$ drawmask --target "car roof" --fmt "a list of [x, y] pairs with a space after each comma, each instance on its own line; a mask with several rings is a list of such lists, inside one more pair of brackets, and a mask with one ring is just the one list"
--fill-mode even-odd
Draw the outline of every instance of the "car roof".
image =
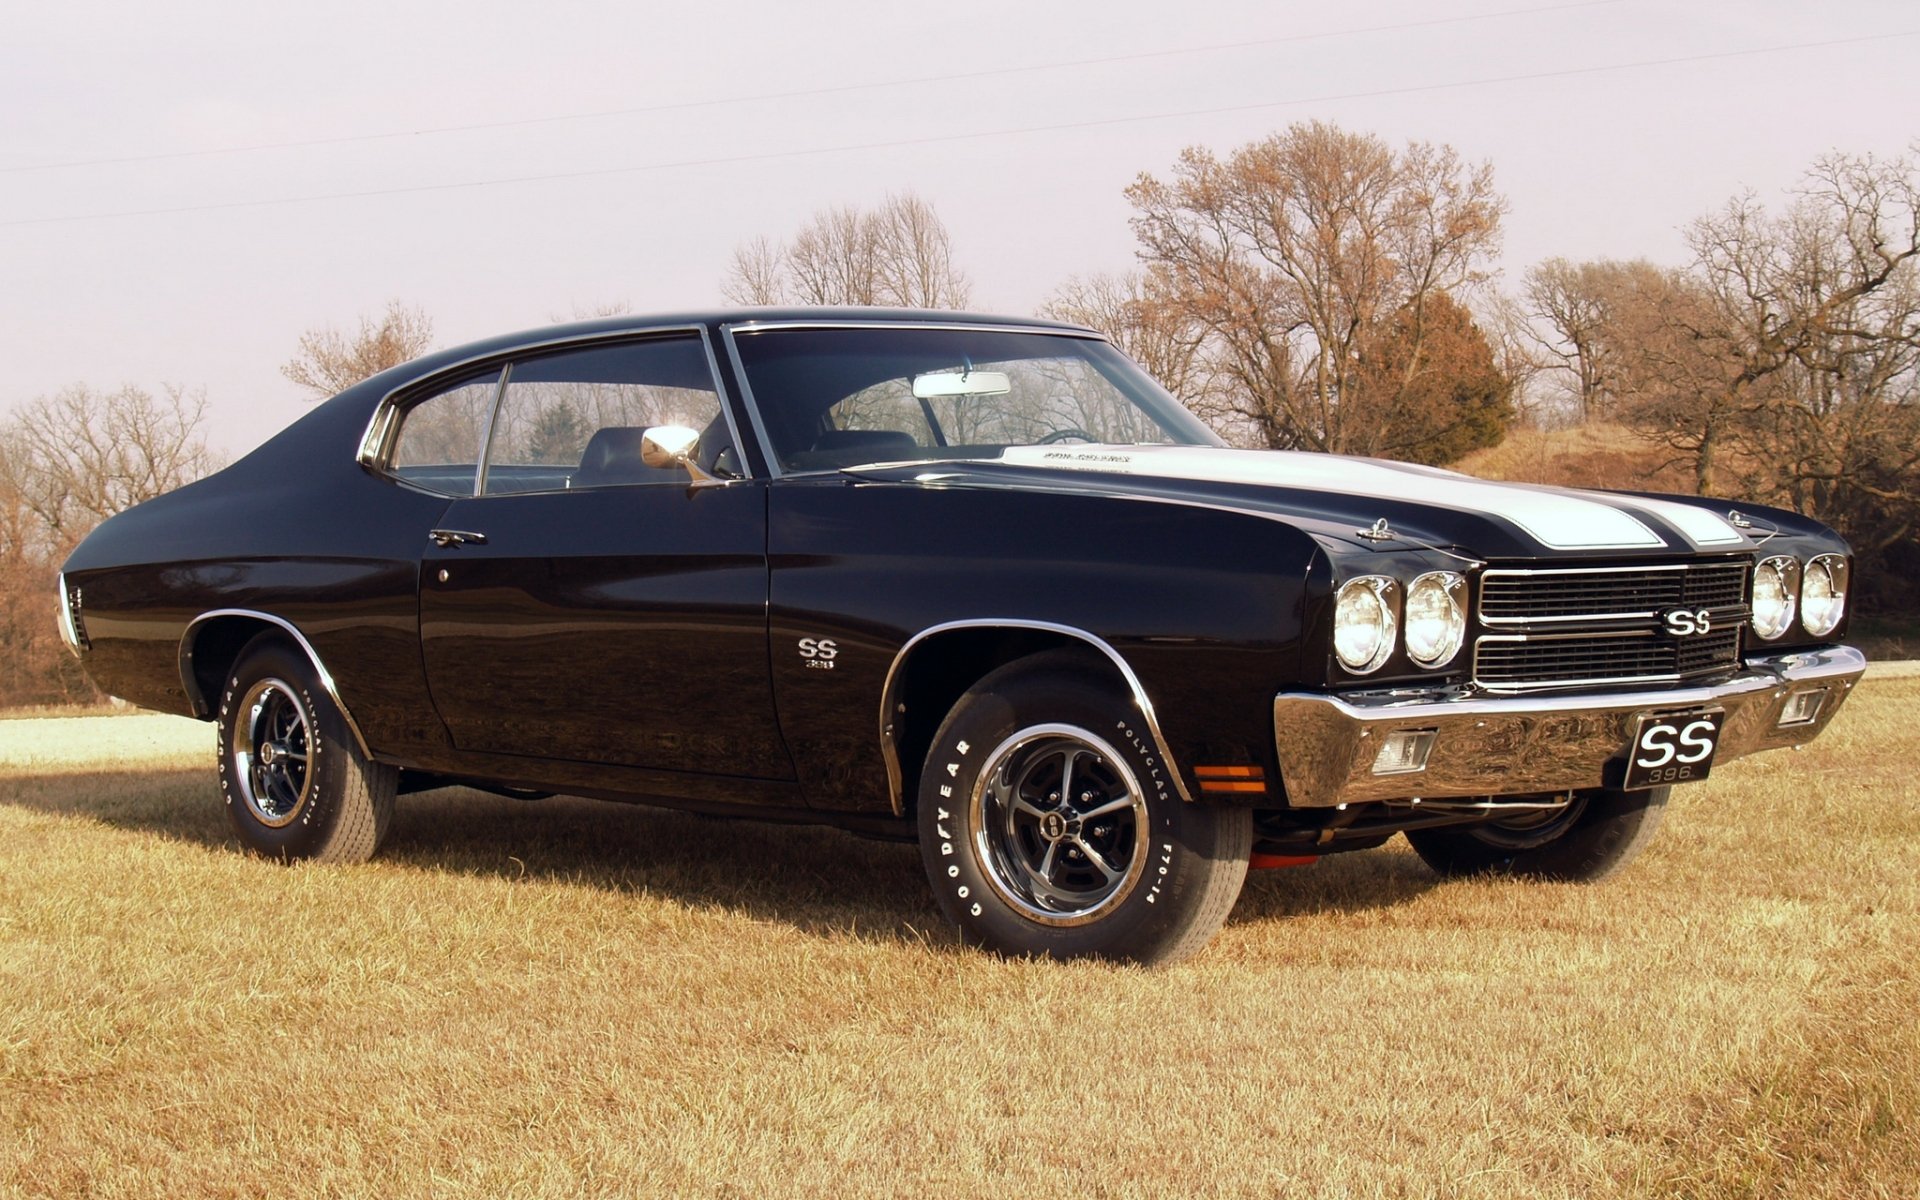
[[670, 326], [709, 326], [789, 323], [936, 324], [979, 325], [1064, 331], [1095, 336], [1104, 336], [1085, 326], [1041, 318], [943, 310], [846, 306], [754, 306], [637, 314], [624, 314], [516, 331], [435, 352], [416, 361], [423, 363], [433, 360], [457, 361], [509, 350], [519, 345]]

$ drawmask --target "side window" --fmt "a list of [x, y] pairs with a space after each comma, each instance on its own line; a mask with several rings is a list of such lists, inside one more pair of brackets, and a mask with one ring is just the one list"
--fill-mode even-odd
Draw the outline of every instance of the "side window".
[[408, 407], [402, 419], [389, 465], [393, 473], [418, 486], [450, 496], [472, 496], [490, 412], [498, 388], [499, 372], [495, 370], [452, 386]]
[[685, 470], [646, 467], [640, 456], [641, 437], [648, 426], [686, 425], [702, 435], [698, 453], [703, 465], [724, 472], [733, 461], [730, 438], [702, 343], [697, 337], [669, 337], [568, 351], [513, 362], [493, 432], [484, 483], [484, 495], [654, 483], [685, 484]]

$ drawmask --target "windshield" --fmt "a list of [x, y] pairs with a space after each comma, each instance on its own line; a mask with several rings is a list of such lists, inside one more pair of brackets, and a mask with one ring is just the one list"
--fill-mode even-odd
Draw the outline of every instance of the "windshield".
[[1088, 337], [978, 329], [928, 329], [903, 326], [737, 331], [735, 344], [780, 469], [790, 472], [839, 469], [875, 463], [963, 458], [996, 458], [1009, 447], [1059, 444], [1156, 445], [1221, 445], [1217, 437], [1130, 361], [1105, 342]]

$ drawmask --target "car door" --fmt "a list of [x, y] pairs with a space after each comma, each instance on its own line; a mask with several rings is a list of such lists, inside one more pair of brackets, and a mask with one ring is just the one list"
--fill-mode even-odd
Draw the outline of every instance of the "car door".
[[639, 458], [641, 433], [652, 425], [686, 425], [702, 432], [702, 457], [722, 471], [735, 458], [704, 335], [697, 328], [552, 351], [507, 362], [474, 495], [454, 501], [421, 551], [421, 648], [433, 701], [459, 751], [785, 780], [793, 773], [775, 716], [767, 650], [766, 481], [736, 479], [694, 487], [686, 470], [647, 467]]

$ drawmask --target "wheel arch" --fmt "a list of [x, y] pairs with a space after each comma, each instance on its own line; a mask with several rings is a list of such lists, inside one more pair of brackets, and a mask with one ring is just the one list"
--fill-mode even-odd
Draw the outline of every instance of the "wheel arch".
[[1012, 618], [982, 618], [946, 622], [928, 627], [907, 640], [897, 652], [887, 674], [879, 707], [879, 738], [888, 777], [889, 801], [896, 817], [907, 814], [910, 784], [918, 775], [937, 728], [961, 696], [988, 673], [1021, 659], [1054, 650], [1078, 651], [1087, 663], [1126, 687], [1183, 802], [1193, 800], [1158, 722], [1150, 695], [1127, 660], [1107, 641], [1083, 629], [1050, 622]]
[[242, 649], [257, 636], [268, 631], [283, 635], [307, 657], [323, 690], [338, 709], [364, 758], [373, 758], [360, 727], [338, 691], [334, 678], [307, 637], [289, 620], [269, 613], [243, 609], [220, 609], [203, 613], [188, 624], [180, 640], [178, 655], [180, 679], [195, 718], [210, 719], [216, 710], [213, 701]]

